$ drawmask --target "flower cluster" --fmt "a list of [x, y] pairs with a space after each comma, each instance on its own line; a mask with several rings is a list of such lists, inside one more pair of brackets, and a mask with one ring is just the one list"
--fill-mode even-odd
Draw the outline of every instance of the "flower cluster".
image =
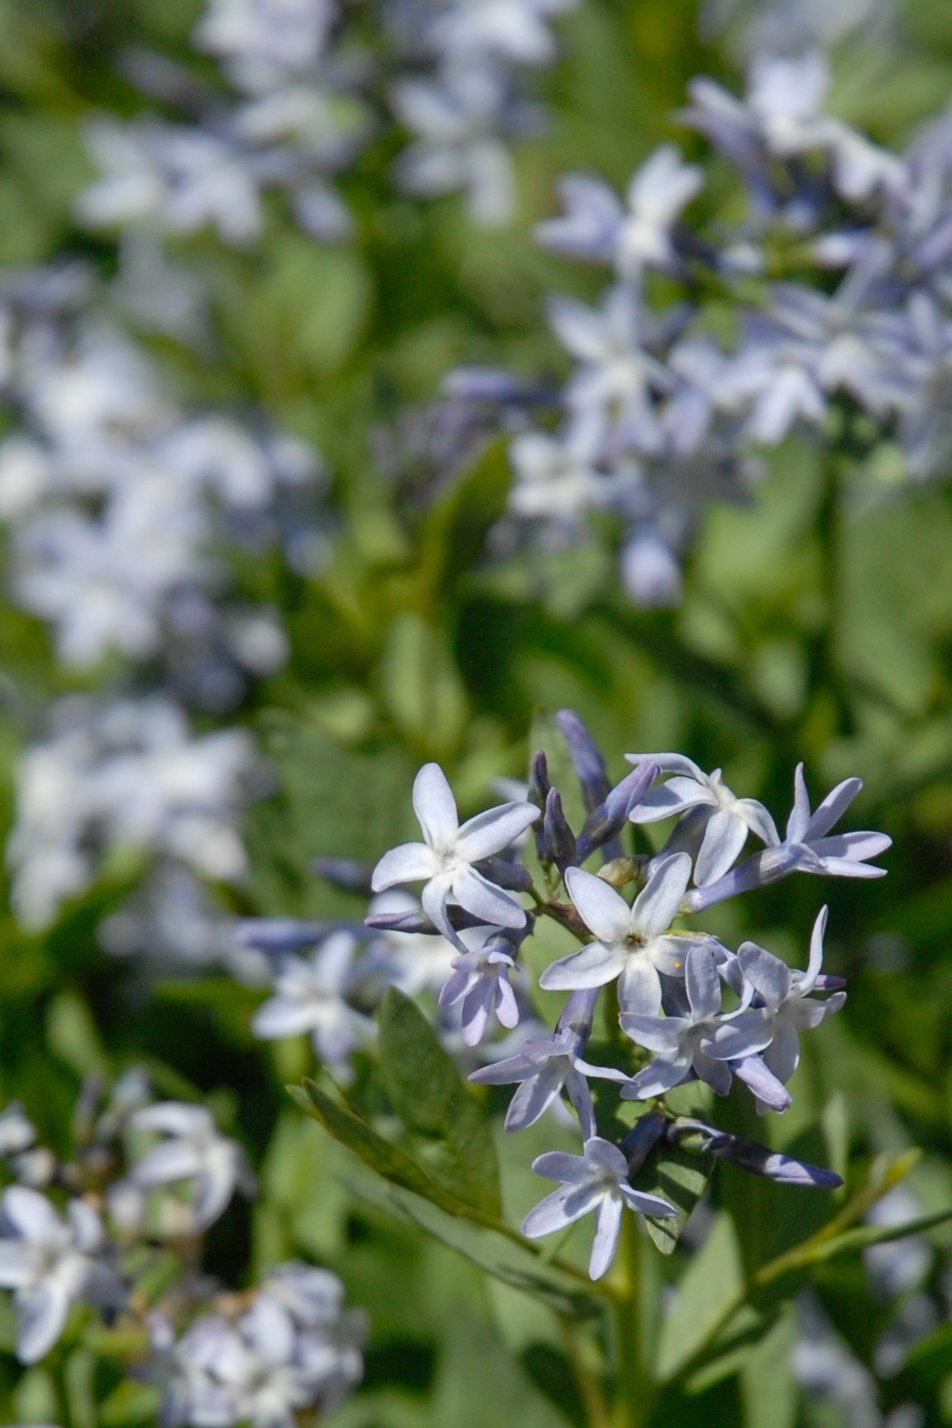
[[540, 111], [521, 92], [519, 72], [545, 66], [555, 59], [555, 45], [546, 21], [574, 8], [578, 0], [441, 0], [409, 0], [368, 6], [364, 21], [338, 0], [210, 0], [192, 35], [194, 46], [219, 61], [220, 83], [212, 84], [161, 56], [137, 51], [125, 57], [126, 74], [145, 93], [180, 112], [178, 121], [141, 117], [127, 124], [105, 116], [89, 126], [88, 146], [101, 175], [81, 196], [77, 213], [83, 224], [163, 237], [211, 229], [228, 245], [251, 246], [264, 230], [267, 194], [281, 194], [303, 231], [322, 242], [347, 238], [352, 218], [333, 182], [379, 134], [398, 125], [411, 136], [395, 167], [395, 180], [406, 193], [424, 198], [462, 190], [476, 221], [495, 224], [509, 217], [515, 196], [508, 140], [539, 127]]
[[109, 685], [99, 696], [72, 696], [53, 703], [20, 764], [18, 817], [8, 847], [16, 912], [30, 926], [49, 923], [62, 900], [85, 889], [112, 848], [134, 847], [211, 878], [235, 881], [246, 862], [237, 829], [238, 814], [254, 784], [252, 743], [242, 730], [193, 735], [186, 707], [217, 716], [237, 708], [252, 682], [273, 672], [287, 659], [288, 643], [276, 612], [239, 595], [233, 562], [278, 548], [292, 568], [312, 566], [320, 543], [316, 502], [322, 479], [314, 453], [297, 440], [257, 430], [223, 412], [189, 411], [171, 398], [146, 352], [102, 312], [103, 298], [88, 270], [73, 266], [7, 274], [0, 286], [0, 401], [10, 422], [0, 441], [0, 518], [6, 526], [11, 592], [15, 603], [50, 626], [57, 661], [75, 678], [108, 673]]
[[[293, 1261], [278, 1265], [246, 1291], [221, 1291], [198, 1269], [200, 1236], [222, 1216], [236, 1188], [253, 1195], [255, 1186], [241, 1146], [221, 1134], [206, 1107], [177, 1102], [152, 1102], [148, 1080], [134, 1072], [117, 1082], [108, 1104], [100, 1105], [96, 1086], [84, 1087], [77, 1110], [78, 1134], [72, 1161], [62, 1162], [37, 1142], [35, 1129], [17, 1103], [0, 1114], [0, 1154], [15, 1179], [0, 1196], [0, 1286], [13, 1292], [18, 1322], [16, 1354], [24, 1365], [41, 1361], [67, 1331], [74, 1306], [85, 1305], [98, 1311], [108, 1325], [142, 1332], [143, 1354], [129, 1371], [156, 1386], [158, 1421], [167, 1428], [199, 1423], [260, 1428], [293, 1428], [302, 1409], [332, 1410], [362, 1377], [363, 1315], [344, 1308], [342, 1284], [332, 1272]], [[137, 1293], [136, 1278], [160, 1253], [178, 1258], [178, 1272], [159, 1299]]]
[[[563, 213], [538, 226], [539, 242], [560, 254], [610, 269], [610, 282], [594, 307], [562, 296], [549, 299], [548, 319], [572, 366], [546, 423], [527, 407], [523, 430], [511, 443], [513, 519], [549, 544], [580, 538], [592, 513], [608, 514], [620, 532], [620, 570], [628, 594], [638, 605], [670, 605], [680, 598], [682, 559], [710, 502], [747, 500], [764, 452], [799, 432], [819, 432], [862, 467], [877, 449], [876, 481], [891, 472], [919, 482], [944, 473], [952, 445], [947, 396], [952, 349], [949, 260], [952, 249], [952, 166], [948, 115], [921, 131], [903, 154], [888, 152], [823, 108], [830, 76], [823, 56], [813, 50], [791, 55], [758, 51], [743, 100], [703, 76], [692, 80], [680, 122], [702, 135], [731, 170], [741, 221], [694, 219], [708, 176], [671, 144], [660, 147], [637, 169], [622, 197], [594, 175], [569, 175], [559, 184]], [[454, 396], [505, 396], [508, 424], [520, 391], [499, 376], [492, 392], [485, 373], [461, 371], [449, 383]]]
[[[821, 972], [827, 908], [816, 915], [804, 972], [750, 940], [735, 951], [688, 920], [727, 898], [797, 872], [864, 878], [884, 872], [869, 861], [890, 846], [888, 836], [871, 832], [836, 834], [829, 832], [862, 786], [857, 778], [842, 782], [811, 812], [801, 767], [796, 771], [795, 804], [782, 837], [766, 808], [755, 799], [735, 796], [718, 770], [709, 775], [677, 753], [629, 754], [634, 771], [611, 787], [602, 757], [579, 718], [565, 710], [558, 717], [589, 811], [582, 827], [571, 828], [563, 811], [563, 791], [550, 786], [545, 755], [536, 755], [527, 800], [490, 809], [460, 826], [450, 788], [437, 764], [425, 765], [415, 780], [413, 802], [426, 841], [393, 849], [377, 862], [373, 888], [422, 881], [419, 915], [402, 919], [408, 930], [441, 932], [460, 949], [440, 1001], [463, 1001], [463, 1038], [471, 1045], [483, 1038], [493, 1010], [506, 1029], [518, 1024], [521, 1009], [512, 984], [528, 980], [521, 947], [548, 917], [570, 931], [582, 945], [541, 970], [538, 987], [571, 994], [551, 1036], [529, 1035], [515, 1053], [471, 1073], [471, 1081], [496, 1085], [517, 1083], [505, 1124], [513, 1131], [532, 1125], [565, 1093], [575, 1110], [584, 1144], [584, 1155], [544, 1154], [534, 1163], [538, 1172], [562, 1183], [524, 1222], [526, 1235], [548, 1234], [596, 1209], [598, 1226], [590, 1268], [596, 1278], [610, 1265], [624, 1205], [651, 1218], [672, 1216], [676, 1207], [631, 1185], [632, 1179], [661, 1138], [720, 1156], [748, 1170], [792, 1184], [831, 1186], [838, 1178], [674, 1113], [663, 1100], [675, 1087], [696, 1080], [725, 1097], [737, 1078], [755, 1096], [758, 1110], [783, 1112], [792, 1101], [788, 1086], [800, 1060], [800, 1035], [837, 1011], [845, 1000], [841, 979]], [[600, 1136], [591, 1080], [616, 1083], [623, 1101], [648, 1102], [621, 1146]], [[675, 820], [666, 842], [654, 855], [624, 856], [619, 839], [626, 825]], [[600, 1002], [621, 1032], [597, 1066], [583, 1058]], [[512, 855], [512, 846], [531, 828], [536, 837], [523, 862]], [[764, 846], [737, 863], [751, 835]], [[581, 867], [597, 853], [604, 863], [598, 874]], [[532, 898], [531, 914], [521, 905], [520, 890]]]

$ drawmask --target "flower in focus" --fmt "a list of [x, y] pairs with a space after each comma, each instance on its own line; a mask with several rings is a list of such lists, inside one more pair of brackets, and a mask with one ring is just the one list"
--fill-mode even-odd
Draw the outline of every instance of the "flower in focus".
[[383, 855], [373, 872], [372, 887], [376, 893], [397, 884], [426, 879], [421, 896], [422, 907], [435, 926], [462, 951], [466, 951], [450, 921], [446, 903], [453, 902], [491, 925], [521, 929], [527, 920], [523, 909], [472, 865], [505, 849], [539, 817], [539, 810], [530, 803], [511, 802], [486, 811], [460, 825], [455, 801], [444, 774], [436, 763], [427, 763], [417, 774], [413, 788], [413, 804], [426, 842], [403, 844]]
[[523, 1233], [530, 1239], [563, 1230], [592, 1210], [596, 1213], [597, 1225], [588, 1273], [593, 1280], [602, 1277], [611, 1264], [617, 1246], [622, 1212], [625, 1206], [637, 1213], [655, 1218], [673, 1217], [677, 1210], [660, 1197], [635, 1190], [628, 1182], [629, 1166], [626, 1157], [615, 1144], [594, 1135], [585, 1141], [583, 1157], [552, 1151], [533, 1160], [533, 1170], [547, 1178], [563, 1182], [561, 1186], [530, 1211], [522, 1226]]

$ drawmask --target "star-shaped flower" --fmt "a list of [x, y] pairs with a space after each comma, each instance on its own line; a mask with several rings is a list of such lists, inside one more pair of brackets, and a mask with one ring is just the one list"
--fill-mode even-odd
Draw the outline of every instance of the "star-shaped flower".
[[546, 989], [578, 989], [604, 986], [619, 976], [618, 999], [623, 1010], [654, 1016], [660, 1011], [662, 991], [659, 973], [682, 977], [686, 952], [698, 939], [669, 934], [668, 930], [675, 919], [691, 873], [691, 859], [685, 852], [658, 859], [646, 884], [631, 906], [604, 880], [575, 867], [567, 869], [565, 882], [582, 920], [598, 939], [573, 954], [550, 965], [540, 976], [539, 985]]
[[609, 1268], [616, 1250], [623, 1207], [654, 1218], [667, 1218], [677, 1214], [677, 1210], [662, 1198], [635, 1190], [628, 1181], [630, 1170], [625, 1154], [614, 1144], [597, 1136], [585, 1140], [583, 1157], [552, 1151], [533, 1160], [533, 1168], [538, 1174], [563, 1183], [528, 1213], [522, 1227], [525, 1236], [534, 1238], [562, 1230], [592, 1210], [597, 1214], [597, 1226], [588, 1273], [593, 1280], [600, 1278]]
[[657, 764], [663, 772], [675, 775], [665, 783], [650, 790], [628, 816], [633, 823], [647, 823], [696, 810], [698, 846], [695, 868], [695, 881], [698, 886], [708, 885], [726, 873], [743, 847], [749, 832], [753, 831], [766, 844], [774, 844], [779, 840], [772, 818], [762, 804], [751, 798], [737, 798], [724, 782], [719, 769], [708, 776], [690, 759], [678, 754], [662, 753], [646, 755], [630, 754], [625, 757], [635, 765], [647, 760]]
[[659, 1055], [622, 1090], [623, 1099], [641, 1099], [662, 1094], [695, 1075], [722, 1096], [729, 1092], [732, 1072], [726, 1063], [760, 1052], [771, 1040], [771, 1029], [764, 1010], [743, 1011], [726, 1016], [721, 1015], [721, 983], [716, 959], [711, 949], [696, 945], [688, 951], [684, 981], [690, 1010], [687, 1016], [656, 1017], [623, 1013], [620, 1018], [622, 1029], [636, 1042]]
[[467, 951], [450, 921], [446, 903], [453, 902], [491, 925], [521, 929], [527, 917], [520, 906], [472, 865], [504, 850], [539, 817], [539, 809], [527, 802], [512, 802], [487, 810], [459, 826], [457, 807], [445, 775], [436, 763], [427, 763], [417, 774], [413, 788], [413, 806], [420, 822], [425, 842], [403, 844], [383, 855], [373, 872], [372, 887], [375, 893], [397, 884], [426, 879], [421, 896], [422, 907], [435, 926], [463, 952]]
[[817, 1026], [828, 1016], [840, 1009], [846, 999], [845, 991], [837, 991], [825, 1001], [816, 1000], [809, 995], [815, 989], [822, 964], [823, 942], [828, 910], [824, 906], [818, 915], [812, 931], [808, 969], [805, 973], [791, 969], [783, 962], [753, 942], [744, 942], [738, 950], [738, 962], [745, 978], [763, 1003], [773, 1039], [763, 1052], [763, 1059], [774, 1076], [785, 1085], [790, 1080], [799, 1063], [799, 1031]]

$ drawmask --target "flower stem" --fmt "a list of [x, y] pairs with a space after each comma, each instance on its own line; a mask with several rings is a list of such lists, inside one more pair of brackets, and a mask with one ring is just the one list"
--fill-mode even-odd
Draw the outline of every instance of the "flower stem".
[[616, 1428], [639, 1428], [645, 1422], [650, 1408], [651, 1386], [644, 1353], [643, 1326], [641, 1320], [641, 1266], [642, 1247], [636, 1215], [625, 1213], [622, 1225], [622, 1248], [625, 1277], [625, 1291], [615, 1307], [613, 1317], [613, 1346], [616, 1369], [617, 1396], [616, 1403]]
[[576, 1322], [559, 1314], [559, 1321], [567, 1358], [573, 1374], [585, 1414], [586, 1428], [612, 1428], [612, 1420], [599, 1377], [585, 1357], [579, 1342]]

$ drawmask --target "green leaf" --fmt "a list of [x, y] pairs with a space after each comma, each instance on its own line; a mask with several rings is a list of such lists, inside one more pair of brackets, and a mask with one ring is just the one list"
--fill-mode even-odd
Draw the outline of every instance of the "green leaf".
[[381, 666], [382, 686], [389, 710], [400, 729], [411, 739], [432, 750], [453, 749], [464, 732], [468, 714], [467, 697], [445, 634], [417, 613], [401, 613], [391, 620]]
[[453, 481], [430, 509], [421, 524], [419, 535], [421, 573], [431, 591], [440, 592], [441, 598], [483, 556], [487, 533], [505, 510], [511, 476], [505, 437], [491, 443], [465, 472]]
[[482, 1110], [437, 1039], [425, 1016], [412, 1000], [395, 988], [388, 988], [379, 1011], [379, 1048], [386, 1075], [386, 1090], [393, 1109], [409, 1131], [428, 1175], [440, 1186], [461, 1201], [496, 1217], [501, 1213], [498, 1164], [490, 1126]]
[[657, 1375], [661, 1380], [670, 1379], [691, 1360], [742, 1290], [743, 1278], [741, 1255], [733, 1222], [727, 1214], [719, 1213], [702, 1246], [688, 1265], [678, 1287], [671, 1311], [663, 1324], [658, 1352]]
[[535, 1248], [522, 1241], [489, 1226], [481, 1226], [447, 1215], [435, 1202], [362, 1178], [352, 1188], [355, 1194], [378, 1208], [394, 1213], [415, 1224], [493, 1277], [542, 1301], [558, 1313], [573, 1318], [588, 1318], [600, 1313], [608, 1297], [608, 1291], [601, 1286], [588, 1283], [581, 1274], [553, 1262], [547, 1262]]
[[459, 1201], [436, 1185], [412, 1159], [377, 1133], [369, 1123], [348, 1103], [339, 1104], [312, 1081], [306, 1079], [301, 1086], [288, 1086], [288, 1093], [304, 1112], [321, 1123], [333, 1137], [353, 1151], [362, 1161], [386, 1180], [411, 1190], [438, 1205], [448, 1213], [455, 1215], [478, 1214], [473, 1208]]
[[659, 1220], [646, 1220], [646, 1227], [653, 1242], [664, 1255], [672, 1253], [682, 1233], [688, 1217], [705, 1189], [713, 1167], [713, 1158], [688, 1151], [680, 1147], [663, 1143], [657, 1153], [649, 1158], [638, 1180], [638, 1189], [660, 1196], [678, 1209], [678, 1216]]

